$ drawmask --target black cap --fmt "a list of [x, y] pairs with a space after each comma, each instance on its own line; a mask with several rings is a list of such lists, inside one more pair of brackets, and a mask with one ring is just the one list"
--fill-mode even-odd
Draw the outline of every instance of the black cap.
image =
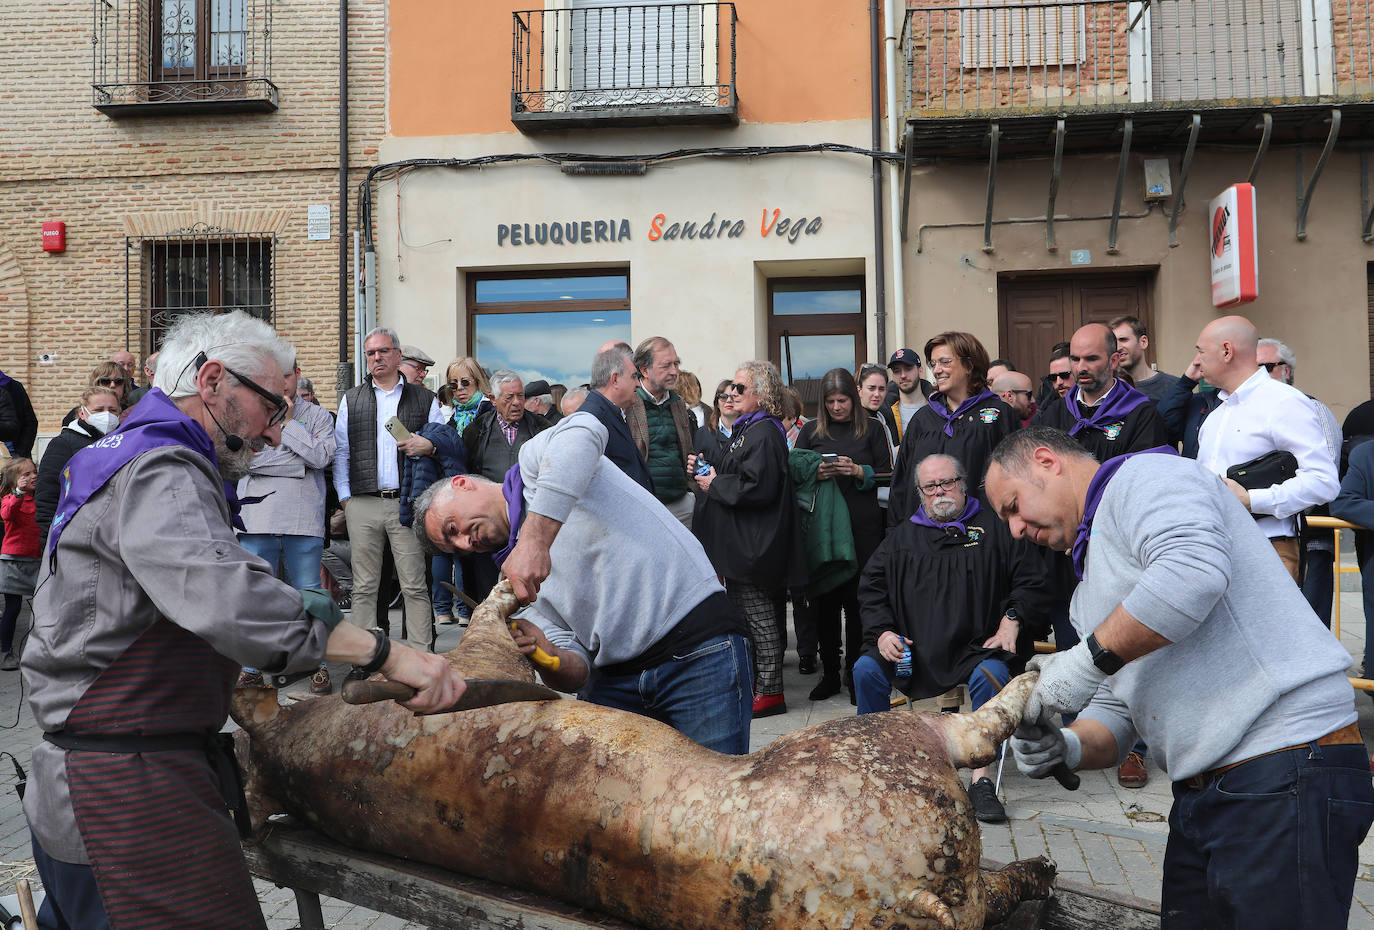
[[550, 393], [550, 384], [545, 380], [541, 379], [525, 383], [524, 387], [526, 397], [536, 397]]
[[888, 363], [889, 369], [898, 364], [903, 364], [915, 367], [921, 367], [921, 360], [919, 354], [910, 348], [901, 348], [892, 355]]

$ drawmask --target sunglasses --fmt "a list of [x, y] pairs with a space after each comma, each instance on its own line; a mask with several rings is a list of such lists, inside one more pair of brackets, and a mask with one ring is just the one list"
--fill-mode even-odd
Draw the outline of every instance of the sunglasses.
[[954, 477], [936, 481], [929, 482], [918, 486], [919, 490], [928, 495], [931, 495], [939, 491], [952, 489], [961, 479]]
[[113, 387], [124, 385], [128, 380], [124, 378], [96, 378], [96, 384], [100, 386]]
[[473, 380], [468, 378], [461, 378], [458, 380], [448, 382], [448, 387], [452, 390], [456, 390], [460, 388], [467, 388], [473, 385]]
[[1258, 364], [1268, 372], [1272, 373], [1274, 369], [1278, 366], [1286, 363], [1279, 361], [1275, 361], [1273, 362], [1259, 362]]
[[1008, 394], [1015, 395], [1019, 395], [1032, 396], [1033, 392], [1029, 390], [1019, 389], [1009, 389], [1001, 393], [1003, 397], [1007, 396]]
[[732, 391], [737, 395], [741, 395], [748, 390], [748, 386], [742, 383], [736, 382], [727, 385], [726, 390]]
[[1051, 372], [1048, 376], [1049, 379], [1053, 381], [1064, 380], [1071, 380], [1073, 376], [1071, 372]]
[[723, 391], [715, 395], [715, 401], [719, 402], [723, 400], [732, 400], [734, 395], [727, 391]]

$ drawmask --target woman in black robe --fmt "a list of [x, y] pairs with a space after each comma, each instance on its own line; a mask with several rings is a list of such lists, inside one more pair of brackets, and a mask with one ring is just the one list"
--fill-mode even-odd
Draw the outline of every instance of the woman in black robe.
[[[877, 496], [877, 478], [891, 472], [891, 455], [885, 431], [860, 403], [856, 384], [849, 372], [838, 367], [826, 373], [821, 380], [821, 401], [816, 419], [804, 424], [795, 447], [838, 456], [834, 462], [824, 462], [818, 467], [817, 479], [835, 481], [848, 508], [859, 573], [884, 537], [885, 521]], [[809, 695], [811, 700], [824, 700], [838, 693], [841, 687], [840, 618], [844, 613], [844, 672], [851, 672], [861, 647], [862, 635], [858, 603], [858, 573], [837, 587], [812, 598], [804, 614], [809, 620], [806, 645], [802, 643], [803, 629], [798, 630], [798, 652], [805, 655], [818, 638], [823, 677]]]

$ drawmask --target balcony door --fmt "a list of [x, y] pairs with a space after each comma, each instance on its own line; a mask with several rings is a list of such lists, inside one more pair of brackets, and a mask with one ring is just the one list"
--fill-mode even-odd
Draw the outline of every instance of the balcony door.
[[672, 2], [668, 0], [641, 0], [632, 4], [608, 0], [570, 0], [569, 56], [571, 103], [573, 108], [716, 102], [716, 7], [694, 2]]

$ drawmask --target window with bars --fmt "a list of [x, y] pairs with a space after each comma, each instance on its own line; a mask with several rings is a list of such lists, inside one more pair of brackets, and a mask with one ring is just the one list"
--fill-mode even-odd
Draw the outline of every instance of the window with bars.
[[1019, 0], [961, 0], [961, 6], [969, 8], [960, 13], [960, 49], [962, 66], [967, 69], [1077, 65], [1086, 59], [1086, 9], [1084, 5], [1051, 0], [1042, 3]]
[[155, 80], [208, 80], [237, 77], [244, 73], [247, 39], [247, 0], [155, 0], [157, 50], [154, 66]]
[[165, 332], [180, 315], [191, 312], [221, 313], [240, 310], [273, 324], [273, 260], [276, 236], [270, 233], [237, 233], [202, 225], [155, 237], [129, 237], [126, 246], [126, 267], [127, 323], [132, 344], [134, 335], [144, 354], [158, 350]]

